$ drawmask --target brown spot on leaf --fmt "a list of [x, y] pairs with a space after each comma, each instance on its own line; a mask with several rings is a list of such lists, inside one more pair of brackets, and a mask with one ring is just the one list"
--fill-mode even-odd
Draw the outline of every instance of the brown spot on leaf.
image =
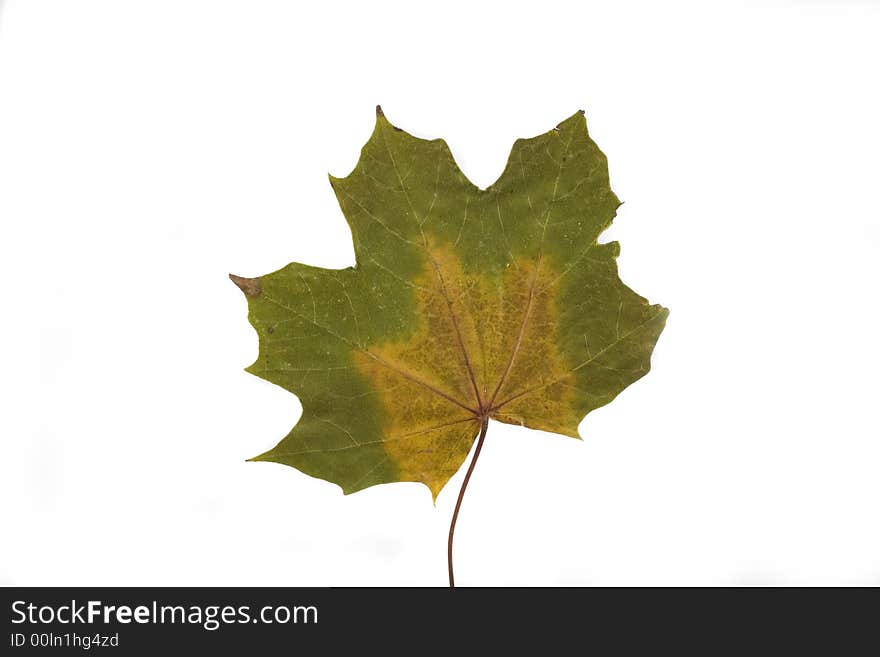
[[229, 278], [238, 286], [247, 297], [251, 298], [259, 296], [262, 291], [260, 280], [260, 278], [247, 278], [238, 276], [233, 274], [229, 274]]

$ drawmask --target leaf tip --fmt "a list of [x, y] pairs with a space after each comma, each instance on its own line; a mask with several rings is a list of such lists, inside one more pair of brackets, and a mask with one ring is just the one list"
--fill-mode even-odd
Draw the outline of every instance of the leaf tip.
[[620, 243], [617, 241], [612, 241], [604, 244], [605, 247], [608, 248], [609, 252], [611, 258], [615, 259], [620, 256], [621, 250]]
[[277, 462], [272, 457], [272, 450], [261, 453], [252, 457], [245, 459], [245, 462]]
[[397, 132], [403, 132], [403, 130], [390, 122], [381, 107], [381, 105], [376, 105], [376, 124], [377, 128], [381, 127], [390, 128]]
[[237, 285], [248, 298], [253, 298], [258, 296], [261, 294], [262, 290], [260, 278], [247, 278], [238, 276], [234, 274], [229, 274], [230, 280]]
[[558, 133], [565, 131], [582, 129], [586, 131], [586, 121], [585, 110], [579, 109], [573, 114], [559, 123], [553, 130]]

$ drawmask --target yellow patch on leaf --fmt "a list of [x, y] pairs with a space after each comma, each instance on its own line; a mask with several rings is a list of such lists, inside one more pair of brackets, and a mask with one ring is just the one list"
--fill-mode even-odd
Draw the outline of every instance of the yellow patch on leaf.
[[[500, 276], [465, 273], [456, 254], [449, 247], [431, 247], [421, 275], [413, 282], [418, 325], [406, 339], [374, 345], [354, 357], [359, 370], [379, 393], [383, 414], [384, 448], [399, 469], [400, 480], [425, 482], [435, 496], [466, 458], [484, 415], [502, 421], [567, 434], [574, 418], [569, 387], [551, 383], [541, 395], [518, 398], [506, 405], [505, 400], [544, 382], [552, 383], [567, 375], [566, 365], [555, 348], [556, 309], [554, 304], [558, 286], [546, 283], [559, 275], [542, 262], [513, 261]], [[517, 408], [528, 402], [528, 419]]]

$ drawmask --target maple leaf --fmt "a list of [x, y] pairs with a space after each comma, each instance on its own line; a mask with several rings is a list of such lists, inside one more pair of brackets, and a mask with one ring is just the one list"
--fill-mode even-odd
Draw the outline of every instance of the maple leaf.
[[479, 434], [479, 444], [464, 483], [468, 480], [490, 419], [576, 437], [580, 421], [649, 371], [651, 354], [669, 311], [648, 302], [621, 282], [617, 270], [618, 244], [597, 242], [621, 204], [609, 186], [606, 158], [589, 136], [582, 111], [543, 135], [515, 141], [503, 175], [487, 189], [479, 189], [464, 176], [443, 139], [421, 140], [391, 125], [378, 107], [375, 128], [355, 168], [346, 178], [329, 178], [353, 235], [357, 266], [335, 271], [296, 263], [259, 278], [231, 277], [247, 297], [250, 321], [259, 335], [259, 357], [247, 370], [298, 395], [303, 407], [302, 419], [275, 447], [251, 460], [279, 462], [339, 485], [346, 494], [386, 482], [411, 481], [424, 483], [435, 497], [465, 460]]

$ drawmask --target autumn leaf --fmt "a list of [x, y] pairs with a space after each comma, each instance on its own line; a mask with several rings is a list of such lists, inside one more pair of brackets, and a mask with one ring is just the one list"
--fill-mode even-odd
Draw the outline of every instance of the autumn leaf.
[[346, 178], [329, 177], [340, 206], [352, 230], [357, 266], [335, 271], [296, 263], [259, 278], [231, 277], [247, 297], [250, 320], [259, 335], [259, 357], [247, 370], [296, 394], [304, 406], [301, 420], [275, 447], [252, 460], [282, 463], [339, 485], [346, 494], [385, 482], [423, 482], [435, 497], [466, 459], [479, 433], [481, 443], [489, 419], [577, 437], [580, 420], [648, 372], [651, 354], [669, 311], [648, 302], [621, 282], [617, 270], [618, 244], [597, 242], [621, 204], [609, 186], [606, 158], [590, 138], [580, 111], [543, 135], [515, 141], [503, 175], [487, 189], [479, 189], [464, 176], [443, 139], [421, 140], [391, 125], [378, 107], [375, 128], [354, 170]]

